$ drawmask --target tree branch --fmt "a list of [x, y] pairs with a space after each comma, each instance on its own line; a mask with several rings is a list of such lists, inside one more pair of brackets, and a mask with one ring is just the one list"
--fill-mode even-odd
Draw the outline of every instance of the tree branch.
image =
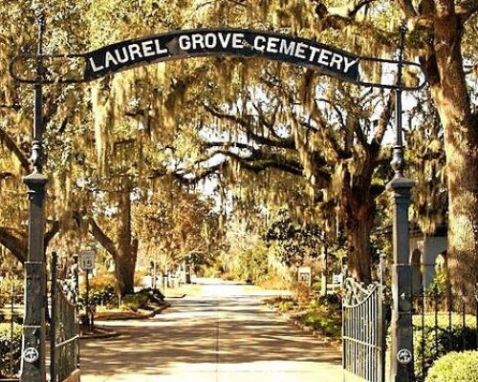
[[[239, 125], [245, 128], [248, 136], [250, 138], [259, 144], [282, 148], [287, 149], [295, 149], [295, 145], [292, 140], [284, 139], [281, 140], [277, 139], [271, 139], [257, 134], [251, 129], [251, 120], [246, 120], [237, 116], [223, 113], [212, 107], [207, 105], [203, 105], [205, 109], [215, 117], [237, 123]], [[259, 122], [266, 127], [270, 126], [267, 122], [259, 116]]]
[[383, 45], [389, 45], [390, 40], [393, 36], [393, 34], [378, 28], [372, 24], [360, 21], [356, 21], [350, 14], [354, 10], [347, 7], [333, 7], [327, 8], [321, 1], [317, 6], [315, 12], [322, 24], [323, 29], [328, 29], [341, 30], [351, 26], [363, 31], [365, 29], [372, 34], [375, 41]]
[[[0, 243], [6, 248], [22, 263], [26, 261], [28, 254], [28, 240], [27, 233], [14, 228], [4, 227], [0, 227]], [[46, 249], [53, 238], [60, 230], [60, 225], [59, 221], [54, 221], [49, 231], [45, 233], [44, 238], [44, 245]]]
[[[319, 119], [318, 123], [320, 123], [322, 127], [320, 131], [324, 139], [326, 139], [337, 156], [338, 158], [343, 159], [348, 159], [352, 155], [345, 150], [341, 148], [337, 141], [330, 132], [330, 128], [327, 125], [323, 117]], [[316, 132], [319, 132], [319, 130], [306, 121], [301, 121], [301, 124], [303, 127]]]
[[398, 3], [399, 3], [402, 10], [407, 18], [413, 18], [417, 16], [418, 16], [418, 14], [415, 9], [413, 5], [412, 0], [399, 0]]
[[113, 258], [117, 257], [117, 250], [116, 246], [112, 240], [107, 236], [97, 223], [94, 218], [89, 218], [88, 222], [90, 227], [90, 232], [95, 238], [103, 247]]
[[465, 22], [476, 13], [478, 12], [478, 0], [467, 0], [462, 2], [455, 7], [455, 12], [459, 15], [462, 22], [463, 23]]
[[393, 110], [395, 105], [395, 96], [391, 93], [383, 110], [380, 116], [375, 134], [372, 140], [370, 145], [373, 150], [378, 150], [381, 145], [386, 131], [391, 119]]
[[353, 122], [353, 132], [354, 130], [356, 136], [362, 147], [367, 147], [368, 145], [367, 140], [361, 126], [360, 121], [359, 119], [355, 119]]
[[247, 169], [253, 172], [258, 173], [270, 168], [277, 169], [294, 175], [303, 176], [303, 169], [300, 163], [296, 161], [287, 160], [282, 156], [275, 154], [267, 154], [257, 151], [256, 151], [248, 158], [241, 157], [240, 155], [226, 151], [218, 152], [237, 161]]
[[60, 222], [58, 221], [54, 221], [49, 231], [45, 233], [44, 240], [44, 244], [45, 248], [47, 248], [50, 242], [56, 235], [60, 230]]
[[[274, 128], [276, 119], [279, 113], [280, 103], [277, 103], [274, 109], [271, 114], [273, 119], [271, 122], [267, 121], [266, 117], [265, 119], [265, 114], [262, 108], [253, 103], [253, 106], [255, 110], [259, 113], [259, 117], [261, 122], [276, 139], [281, 141], [285, 140], [284, 138], [278, 135]], [[292, 145], [294, 144], [293, 143], [290, 139]]]
[[349, 10], [348, 15], [350, 17], [355, 17], [360, 10], [364, 7], [374, 2], [376, 0], [364, 0], [356, 4], [354, 8]]
[[26, 233], [20, 231], [16, 229], [7, 227], [0, 227], [0, 243], [6, 248], [22, 263], [26, 262], [28, 252], [27, 241]]
[[15, 142], [11, 136], [4, 130], [0, 127], [0, 141], [7, 149], [11, 151], [14, 156], [18, 159], [23, 169], [28, 173], [30, 170], [30, 161], [27, 156], [19, 146]]
[[218, 148], [216, 147], [232, 149], [235, 148], [242, 150], [246, 150], [253, 151], [255, 150], [255, 148], [247, 144], [236, 142], [216, 142], [214, 141], [210, 142], [204, 142], [200, 145], [204, 148]]

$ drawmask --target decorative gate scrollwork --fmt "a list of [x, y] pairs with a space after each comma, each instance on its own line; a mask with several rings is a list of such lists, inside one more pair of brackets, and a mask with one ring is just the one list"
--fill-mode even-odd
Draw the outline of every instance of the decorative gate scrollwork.
[[383, 287], [381, 283], [374, 283], [367, 285], [358, 282], [351, 278], [347, 278], [344, 282], [343, 287], [344, 291], [343, 302], [343, 368], [349, 372], [360, 377], [369, 382], [385, 382], [385, 329], [384, 314]]

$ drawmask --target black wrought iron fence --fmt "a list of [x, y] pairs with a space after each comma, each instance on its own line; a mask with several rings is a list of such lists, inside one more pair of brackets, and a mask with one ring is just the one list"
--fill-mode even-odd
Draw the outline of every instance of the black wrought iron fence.
[[20, 367], [22, 338], [22, 326], [21, 326], [23, 314], [23, 291], [18, 286], [15, 279], [7, 278], [0, 281], [0, 375], [0, 382], [7, 382], [18, 381], [18, 375]]
[[51, 382], [61, 382], [65, 380], [75, 373], [79, 373], [79, 362], [80, 336], [79, 323], [77, 317], [77, 309], [75, 293], [76, 291], [69, 287], [68, 280], [59, 280], [57, 276], [57, 254], [53, 252], [52, 257], [51, 305], [52, 317], [50, 328], [50, 370]]
[[478, 349], [478, 295], [455, 293], [449, 287], [444, 290], [435, 285], [426, 290], [414, 293], [413, 298], [414, 316], [413, 320], [414, 332], [414, 345], [415, 373], [417, 382], [421, 382], [425, 380], [428, 371], [434, 361], [449, 352], [456, 351], [474, 350]]

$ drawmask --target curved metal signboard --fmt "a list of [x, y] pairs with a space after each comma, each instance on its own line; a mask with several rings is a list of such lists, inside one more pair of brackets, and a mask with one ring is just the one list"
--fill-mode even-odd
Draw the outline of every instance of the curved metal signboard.
[[243, 30], [234, 30], [212, 29], [171, 33], [118, 43], [86, 54], [87, 66], [85, 73], [85, 80], [93, 79], [140, 64], [192, 57], [212, 56], [263, 57], [268, 59], [313, 67], [334, 76], [357, 82], [359, 75], [358, 66], [359, 58], [346, 52], [311, 41], [268, 33]]
[[[395, 84], [370, 83], [361, 78], [360, 64], [371, 61], [398, 66], [398, 61], [360, 57], [342, 50], [309, 40], [270, 32], [238, 29], [200, 29], [198, 30], [177, 31], [116, 43], [85, 54], [51, 55], [42, 56], [47, 73], [39, 82], [48, 83], [71, 83], [92, 81], [111, 74], [129, 69], [136, 66], [191, 57], [220, 56], [263, 58], [304, 66], [337, 78], [362, 85], [393, 88]], [[37, 83], [36, 74], [33, 69], [28, 73], [24, 66], [34, 68], [38, 57], [33, 55], [22, 55], [13, 60], [11, 64], [12, 75], [21, 82]], [[402, 61], [404, 67], [411, 67], [424, 78], [422, 67], [414, 62]], [[422, 79], [422, 83], [412, 87], [403, 86], [403, 90], [420, 88], [426, 80]], [[22, 75], [16, 74], [22, 71]], [[18, 67], [21, 62], [22, 68]]]

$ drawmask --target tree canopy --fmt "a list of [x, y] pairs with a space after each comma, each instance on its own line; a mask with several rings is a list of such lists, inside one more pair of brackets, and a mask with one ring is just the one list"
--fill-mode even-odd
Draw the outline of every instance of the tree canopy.
[[[85, 85], [45, 85], [45, 147], [49, 185], [47, 243], [80, 243], [79, 237], [95, 238], [115, 259], [122, 294], [131, 289], [138, 249], [142, 242], [158, 247], [184, 254], [208, 247], [202, 222], [215, 219], [212, 204], [197, 197], [197, 192], [219, 183], [228, 190], [222, 200], [230, 200], [233, 207], [244, 212], [265, 205], [285, 206], [304, 224], [315, 224], [335, 235], [345, 231], [352, 273], [364, 282], [371, 279], [372, 253], [370, 238], [382, 215], [376, 209], [386, 204], [383, 191], [390, 177], [387, 132], [392, 126], [394, 99], [389, 91], [357, 87], [305, 68], [258, 59], [213, 57], [142, 66]], [[476, 258], [478, 197], [475, 185], [478, 173], [476, 109], [476, 41], [471, 37], [476, 33], [478, 1], [349, 1], [319, 1], [177, 0], [174, 5], [158, 0], [77, 2], [16, 0], [0, 6], [0, 60], [2, 88], [0, 92], [0, 192], [5, 203], [0, 207], [0, 243], [22, 261], [26, 252], [26, 203], [20, 178], [29, 172], [32, 88], [16, 83], [8, 74], [9, 61], [20, 52], [34, 52], [36, 45], [35, 19], [42, 10], [46, 19], [45, 52], [50, 53], [85, 52], [116, 42], [174, 30], [208, 27], [231, 27], [277, 31], [333, 45], [361, 56], [395, 58], [401, 24], [407, 23], [406, 59], [418, 60], [425, 66], [430, 84], [422, 91], [410, 97], [408, 143], [413, 173], [417, 181], [415, 218], [427, 232], [446, 216], [442, 192], [448, 191], [449, 252], [456, 279], [476, 278], [478, 267]], [[380, 81], [385, 75], [380, 65], [364, 65], [364, 75]], [[440, 201], [440, 208], [430, 208], [429, 200]], [[173, 202], [164, 202], [168, 192]]]

